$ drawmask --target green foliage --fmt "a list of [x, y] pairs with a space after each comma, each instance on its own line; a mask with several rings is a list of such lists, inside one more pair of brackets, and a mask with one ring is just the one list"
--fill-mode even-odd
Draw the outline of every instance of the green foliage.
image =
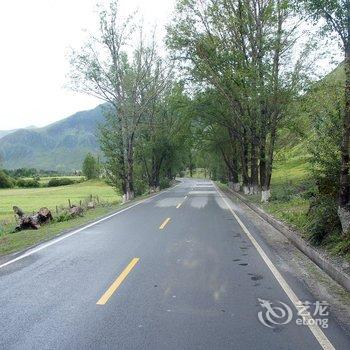
[[0, 188], [11, 188], [13, 187], [13, 183], [12, 179], [1, 170], [0, 171]]
[[121, 201], [120, 195], [114, 191], [112, 187], [108, 186], [105, 182], [97, 180], [90, 180], [68, 186], [50, 187], [43, 186], [39, 188], [22, 188], [0, 189], [0, 221], [9, 221], [13, 220], [13, 213], [12, 206], [17, 205], [27, 213], [30, 213], [37, 210], [42, 207], [46, 207], [50, 209], [52, 213], [56, 213], [56, 206], [61, 207], [66, 207], [68, 204], [68, 199], [70, 199], [72, 204], [79, 204], [80, 200], [84, 201], [89, 195], [98, 196], [100, 202], [109, 203], [116, 203]]
[[[350, 23], [349, 12], [350, 4], [350, 0], [304, 0], [298, 2], [299, 7], [303, 5], [308, 14], [310, 14], [317, 22], [323, 24], [324, 33], [331, 34], [337, 33], [338, 37], [342, 42], [344, 49], [347, 45], [348, 40], [349, 42], [348, 30]], [[322, 22], [318, 21], [322, 18], [324, 21]]]
[[287, 202], [289, 201], [298, 194], [298, 191], [296, 187], [287, 183], [285, 186], [278, 188], [274, 189], [272, 193], [271, 200], [272, 201], [276, 201]]
[[54, 217], [54, 221], [57, 222], [64, 222], [68, 221], [72, 219], [72, 217], [69, 213], [69, 212], [65, 210], [66, 211], [61, 212], [57, 215]]
[[310, 209], [308, 213], [308, 222], [306, 226], [307, 231], [310, 239], [313, 243], [318, 244], [322, 243], [326, 237], [330, 234], [341, 234], [341, 226], [337, 212], [337, 202], [333, 199], [328, 196], [319, 196], [311, 202]]
[[170, 185], [170, 180], [167, 178], [161, 178], [160, 181], [160, 188], [161, 190], [169, 187]]
[[83, 162], [82, 169], [82, 171], [84, 175], [88, 180], [95, 179], [99, 177], [99, 172], [100, 172], [99, 168], [100, 168], [98, 160], [90, 153], [88, 153], [85, 158]]
[[17, 180], [16, 181], [16, 186], [22, 188], [35, 188], [40, 187], [40, 184], [38, 180], [36, 179], [19, 179]]
[[147, 191], [149, 187], [148, 186], [147, 180], [145, 179], [139, 178], [141, 177], [136, 177], [134, 183], [134, 185], [135, 195], [139, 196], [143, 195], [148, 192]]
[[19, 169], [9, 170], [5, 170], [6, 174], [14, 178], [18, 178], [33, 177], [38, 176], [38, 170], [34, 168], [17, 168]]
[[47, 185], [49, 187], [55, 187], [62, 186], [71, 185], [75, 183], [75, 181], [69, 178], [54, 178], [50, 179]]

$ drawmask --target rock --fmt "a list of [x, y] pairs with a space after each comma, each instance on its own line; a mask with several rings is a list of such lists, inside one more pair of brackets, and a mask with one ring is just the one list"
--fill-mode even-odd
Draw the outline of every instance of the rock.
[[83, 216], [83, 209], [82, 207], [73, 205], [69, 209], [69, 213], [71, 217]]
[[34, 214], [34, 216], [23, 216], [21, 219], [19, 224], [15, 227], [15, 231], [19, 231], [29, 229], [36, 229], [40, 228], [40, 224], [38, 223], [37, 219]]
[[87, 209], [94, 209], [95, 207], [95, 203], [92, 201], [91, 201], [87, 203]]
[[51, 212], [48, 208], [44, 207], [43, 207], [41, 208], [40, 208], [36, 215], [37, 215], [38, 219], [38, 221], [40, 224], [44, 224], [52, 220], [53, 218]]
[[[51, 221], [52, 219], [52, 215], [49, 209], [45, 207], [42, 207], [36, 214], [29, 216], [25, 216], [23, 212], [22, 216], [20, 216], [20, 221], [18, 225], [16, 226], [15, 231], [19, 231], [29, 229], [36, 229], [40, 228], [41, 224], [45, 224]], [[15, 214], [19, 215], [18, 213]]]
[[22, 218], [24, 215], [25, 214], [23, 210], [20, 208], [16, 206], [13, 206], [13, 210], [16, 216], [17, 214], [18, 218]]

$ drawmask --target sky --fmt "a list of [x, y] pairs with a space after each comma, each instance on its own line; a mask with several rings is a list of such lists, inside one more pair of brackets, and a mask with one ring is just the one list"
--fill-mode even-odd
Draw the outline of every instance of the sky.
[[[93, 32], [97, 25], [97, 19], [96, 4], [105, 1], [91, 0], [0, 0], [0, 46], [1, 50], [0, 61], [0, 130], [6, 130], [31, 126], [43, 126], [68, 116], [78, 111], [93, 108], [101, 102], [94, 98], [71, 91], [65, 86], [68, 82], [69, 62], [67, 55], [71, 47], [76, 48], [82, 45], [89, 32]], [[127, 14], [137, 10], [143, 18], [146, 27], [152, 28], [156, 25], [160, 39], [165, 33], [164, 25], [171, 19], [175, 0], [119, 0], [122, 13]]]
[[[0, 47], [1, 51], [0, 60], [0, 130], [7, 130], [32, 126], [44, 126], [82, 110], [93, 108], [102, 102], [95, 98], [74, 92], [65, 87], [68, 83], [69, 64], [68, 55], [70, 48], [79, 48], [85, 41], [89, 33], [96, 31], [98, 23], [97, 12], [97, 3], [107, 3], [109, 0], [0, 0]], [[137, 10], [143, 21], [145, 29], [151, 31], [156, 24], [158, 38], [160, 42], [165, 34], [165, 25], [171, 20], [174, 8], [175, 0], [119, 0], [121, 12], [125, 16]], [[330, 69], [329, 58], [324, 61], [326, 71]]]

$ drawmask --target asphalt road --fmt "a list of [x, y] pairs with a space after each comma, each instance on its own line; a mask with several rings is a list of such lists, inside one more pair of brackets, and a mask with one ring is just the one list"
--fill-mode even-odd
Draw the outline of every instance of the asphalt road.
[[[180, 185], [97, 223], [35, 248], [16, 260], [0, 266], [0, 349], [255, 349], [350, 349], [350, 339], [344, 330], [332, 319], [332, 315], [326, 316], [314, 309], [318, 304], [306, 287], [290, 274], [281, 274], [275, 256], [259, 234], [259, 229], [209, 181], [184, 180]], [[311, 326], [296, 324], [302, 319], [295, 306], [299, 301], [311, 303], [309, 311], [299, 309]], [[329, 320], [328, 328], [311, 325], [317, 318]], [[271, 301], [274, 307], [269, 314], [261, 304], [261, 300]]]

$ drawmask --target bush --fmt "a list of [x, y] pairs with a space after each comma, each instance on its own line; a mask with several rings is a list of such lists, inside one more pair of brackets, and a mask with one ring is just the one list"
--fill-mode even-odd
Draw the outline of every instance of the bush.
[[135, 196], [137, 196], [145, 194], [147, 192], [148, 186], [146, 181], [141, 179], [135, 179], [134, 184], [134, 188]]
[[272, 191], [271, 200], [272, 201], [278, 201], [285, 202], [289, 201], [298, 194], [298, 192], [297, 188], [291, 185], [286, 185], [280, 188], [277, 188]]
[[40, 187], [40, 184], [38, 180], [34, 179], [20, 179], [16, 181], [16, 185], [19, 187], [24, 188], [35, 188]]
[[341, 230], [341, 226], [339, 218], [337, 214], [337, 203], [334, 199], [327, 196], [320, 196], [311, 201], [310, 209], [308, 215], [309, 220], [306, 228], [309, 233], [309, 237], [311, 242], [316, 244], [320, 244], [325, 238], [329, 234], [340, 234]]
[[161, 178], [160, 181], [160, 189], [164, 189], [169, 187], [170, 185], [170, 180], [167, 178]]
[[53, 187], [69, 185], [74, 184], [75, 182], [74, 180], [67, 178], [54, 178], [50, 179], [47, 185], [49, 187]]
[[8, 176], [2, 171], [0, 171], [0, 188], [12, 188], [14, 184], [13, 183], [12, 179]]
[[68, 221], [72, 219], [71, 215], [67, 212], [69, 211], [65, 211], [63, 212], [62, 212], [56, 216], [54, 220], [57, 222], [63, 222]]

